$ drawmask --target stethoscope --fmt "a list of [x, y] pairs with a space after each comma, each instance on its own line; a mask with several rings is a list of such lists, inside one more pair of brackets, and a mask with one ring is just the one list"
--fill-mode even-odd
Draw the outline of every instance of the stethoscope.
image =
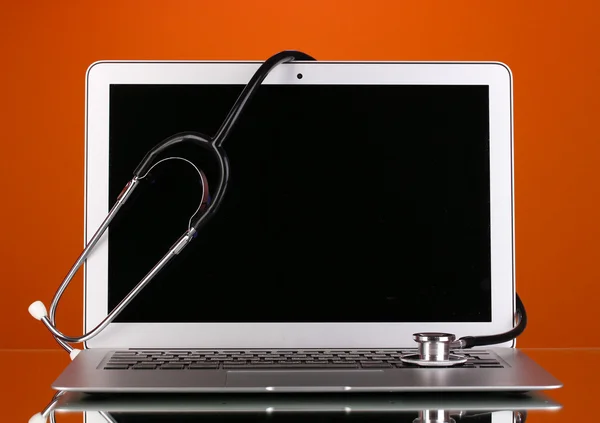
[[[283, 51], [267, 59], [254, 74], [239, 96], [216, 134], [212, 137], [195, 132], [179, 133], [165, 139], [148, 152], [134, 171], [133, 177], [125, 186], [107, 215], [82, 252], [57, 290], [52, 300], [49, 311], [41, 301], [36, 301], [29, 306], [30, 314], [45, 325], [57, 341], [70, 355], [73, 360], [80, 351], [69, 344], [85, 342], [96, 336], [109, 325], [155, 276], [197, 236], [199, 230], [219, 209], [228, 184], [230, 172], [227, 155], [222, 145], [228, 137], [248, 102], [254, 95], [267, 75], [278, 65], [294, 61], [312, 61], [316, 59], [304, 53], [296, 51]], [[86, 260], [110, 224], [142, 180], [147, 177], [153, 168], [168, 160], [179, 160], [193, 166], [199, 176], [202, 192], [199, 206], [189, 220], [187, 229], [184, 233], [155, 265], [101, 322], [90, 331], [79, 336], [69, 336], [62, 333], [56, 326], [56, 311], [59, 301], [77, 271]], [[414, 335], [414, 339], [419, 345], [417, 354], [411, 354], [401, 357], [405, 362], [422, 366], [446, 366], [464, 363], [467, 358], [450, 352], [450, 350], [502, 343], [514, 339], [525, 329], [526, 323], [525, 309], [517, 295], [517, 308], [518, 322], [515, 328], [503, 334], [489, 336], [465, 337], [455, 340], [454, 335], [437, 333], [422, 333]], [[201, 147], [210, 154], [217, 164], [218, 174], [215, 185], [211, 180], [210, 188], [205, 174], [191, 162], [181, 157], [168, 157], [158, 161], [159, 156], [171, 147], [185, 142], [191, 142]]]

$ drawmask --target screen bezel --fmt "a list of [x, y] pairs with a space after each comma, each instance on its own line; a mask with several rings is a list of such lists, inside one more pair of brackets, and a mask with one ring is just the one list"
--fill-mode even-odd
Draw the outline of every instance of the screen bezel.
[[[513, 327], [514, 305], [514, 267], [512, 113], [512, 76], [509, 68], [500, 62], [295, 62], [281, 65], [274, 69], [265, 80], [263, 84], [334, 85], [489, 85], [490, 136], [491, 270], [492, 322], [407, 323], [112, 323], [99, 335], [86, 343], [86, 347], [103, 348], [203, 348], [397, 348], [413, 346], [412, 333], [426, 331], [454, 332], [458, 336], [491, 334], [505, 331]], [[109, 89], [111, 84], [245, 84], [262, 62], [143, 62], [104, 61], [95, 63], [88, 69], [86, 82], [85, 223], [85, 243], [89, 240], [108, 212]], [[107, 315], [108, 299], [108, 233], [105, 233], [87, 262], [84, 270], [85, 326], [87, 332], [92, 329]]]

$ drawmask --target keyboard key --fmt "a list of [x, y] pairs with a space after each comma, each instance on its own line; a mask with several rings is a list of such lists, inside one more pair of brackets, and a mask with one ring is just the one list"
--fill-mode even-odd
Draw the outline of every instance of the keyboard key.
[[361, 362], [361, 366], [364, 368], [389, 368], [393, 367], [392, 364], [385, 362]]
[[484, 365], [491, 364], [496, 365], [501, 364], [496, 360], [474, 360], [472, 361], [468, 360], [470, 363], [478, 365]]
[[235, 363], [237, 364], [223, 364], [222, 368], [225, 369], [246, 369], [263, 368], [259, 366], [263, 366], [262, 364], [258, 365], [252, 365], [240, 363]]
[[127, 365], [114, 365], [108, 364], [103, 368], [106, 370], [126, 370], [130, 367]]
[[176, 364], [167, 364], [160, 366], [159, 369], [168, 370], [181, 370], [185, 368], [185, 366]]
[[111, 365], [134, 365], [138, 363], [138, 361], [136, 360], [125, 360], [127, 361], [121, 360], [111, 360], [106, 364]]
[[152, 370], [156, 369], [157, 366], [156, 365], [144, 364], [140, 364], [132, 367], [132, 369], [139, 370]]
[[193, 364], [192, 364], [187, 368], [192, 369], [218, 369], [219, 367], [220, 366], [216, 363], [195, 363]]

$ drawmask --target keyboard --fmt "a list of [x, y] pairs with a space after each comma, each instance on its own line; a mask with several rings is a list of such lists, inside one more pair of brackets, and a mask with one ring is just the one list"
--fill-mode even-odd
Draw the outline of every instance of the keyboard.
[[[405, 369], [420, 367], [414, 365], [403, 363], [400, 358], [404, 353], [416, 353], [416, 350], [283, 350], [279, 351], [265, 350], [125, 350], [110, 352], [100, 366], [105, 370], [222, 370], [243, 369], [247, 370], [258, 369]], [[467, 356], [467, 362], [459, 367], [466, 368], [502, 368], [507, 366], [492, 353], [484, 351], [469, 350], [461, 353]]]

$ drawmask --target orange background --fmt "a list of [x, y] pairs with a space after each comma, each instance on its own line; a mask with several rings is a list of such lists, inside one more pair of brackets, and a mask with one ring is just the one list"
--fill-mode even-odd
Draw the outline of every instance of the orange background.
[[[47, 332], [26, 313], [28, 304], [38, 298], [47, 302], [83, 245], [84, 72], [93, 61], [108, 59], [136, 59], [157, 60], [242, 59], [261, 60], [282, 49], [300, 49], [322, 60], [489, 60], [506, 62], [514, 73], [517, 267], [517, 286], [530, 314], [530, 326], [518, 345], [532, 347], [600, 346], [598, 295], [600, 291], [599, 241], [600, 237], [600, 137], [597, 132], [600, 107], [600, 5], [597, 1], [399, 1], [208, 1], [4, 1], [0, 13], [0, 117], [2, 121], [0, 241], [1, 255], [0, 348], [56, 347]], [[59, 321], [66, 332], [80, 331], [82, 289], [78, 279], [59, 310]]]

